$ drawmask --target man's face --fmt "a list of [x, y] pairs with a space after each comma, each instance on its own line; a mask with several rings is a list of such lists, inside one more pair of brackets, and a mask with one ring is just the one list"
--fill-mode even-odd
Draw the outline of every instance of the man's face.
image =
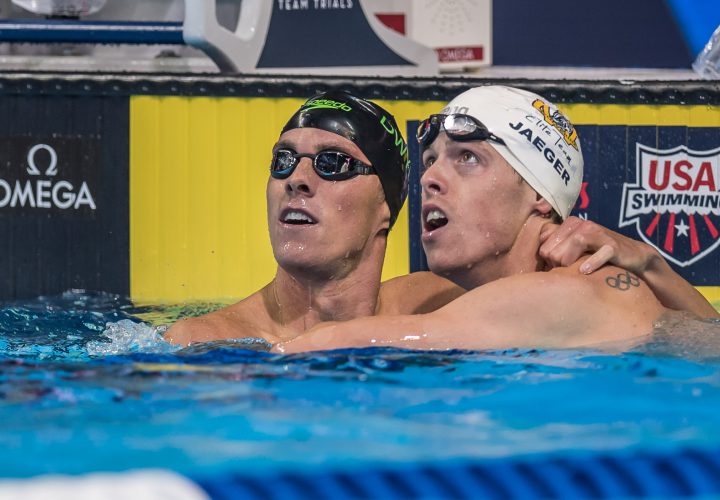
[[454, 142], [443, 131], [423, 154], [424, 173], [421, 179], [423, 194], [422, 225], [422, 240], [430, 270], [468, 288], [497, 278], [524, 224], [533, 210], [536, 194], [514, 171], [501, 155], [486, 142]]
[[[269, 178], [266, 190], [269, 232], [275, 258], [279, 265], [288, 271], [309, 272], [321, 278], [340, 277], [354, 268], [368, 246], [383, 228], [387, 229], [390, 216], [379, 179], [376, 175], [359, 175], [343, 181], [330, 181], [320, 178], [313, 167], [311, 158], [301, 158], [293, 173], [285, 179]], [[369, 160], [353, 142], [336, 134], [320, 129], [300, 128], [287, 131], [281, 135], [273, 150], [290, 149], [297, 153], [314, 154], [325, 150], [341, 151], [369, 165]]]

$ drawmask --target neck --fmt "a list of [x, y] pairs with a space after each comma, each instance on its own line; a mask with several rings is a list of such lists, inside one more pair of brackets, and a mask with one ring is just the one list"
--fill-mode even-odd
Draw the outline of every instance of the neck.
[[378, 255], [366, 256], [346, 273], [341, 273], [329, 278], [310, 273], [297, 273], [278, 267], [275, 278], [265, 289], [265, 303], [268, 311], [274, 322], [281, 327], [283, 340], [292, 338], [321, 322], [328, 321], [343, 321], [375, 314], [379, 307], [378, 300], [382, 267], [385, 249], [384, 244]]
[[459, 285], [469, 290], [498, 279], [519, 274], [542, 271], [545, 267], [544, 261], [540, 258], [538, 251], [540, 244], [540, 234], [542, 227], [550, 220], [537, 216], [531, 216], [522, 228], [509, 251], [485, 262], [476, 264], [473, 269], [458, 280], [453, 280]]

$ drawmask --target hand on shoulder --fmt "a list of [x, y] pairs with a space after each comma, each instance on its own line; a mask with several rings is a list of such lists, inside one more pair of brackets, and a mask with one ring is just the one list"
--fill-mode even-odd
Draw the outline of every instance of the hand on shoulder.
[[588, 253], [593, 253], [583, 264], [580, 268], [580, 272], [590, 274], [608, 263], [621, 267], [636, 274], [641, 275], [661, 257], [653, 247], [642, 242], [631, 239], [594, 222], [574, 217], [570, 217], [560, 225], [546, 224], [541, 234], [541, 244], [538, 253], [551, 267], [568, 266], [574, 263], [582, 256]]
[[592, 274], [607, 264], [614, 265], [636, 275], [644, 280], [661, 303], [668, 308], [692, 313], [702, 317], [716, 317], [720, 316], [714, 308], [695, 288], [672, 269], [655, 248], [642, 242], [631, 239], [593, 222], [570, 216], [562, 225], [547, 224], [543, 229], [539, 254], [551, 267], [568, 266], [585, 254], [594, 252], [579, 268], [579, 273]]

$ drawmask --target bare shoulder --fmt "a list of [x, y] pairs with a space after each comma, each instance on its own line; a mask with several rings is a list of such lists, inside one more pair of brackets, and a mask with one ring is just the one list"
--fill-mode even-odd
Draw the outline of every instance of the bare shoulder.
[[563, 270], [553, 271], [545, 274], [557, 274], [557, 278], [563, 281], [568, 290], [572, 291], [566, 298], [573, 308], [582, 313], [588, 323], [584, 337], [588, 343], [622, 340], [649, 334], [655, 323], [667, 310], [659, 301], [650, 288], [641, 278], [629, 271], [612, 265], [606, 265], [594, 273], [587, 275], [577, 272], [580, 262]]
[[447, 304], [465, 293], [465, 290], [446, 279], [429, 272], [416, 272], [407, 275], [394, 278], [381, 284], [380, 293], [380, 315], [395, 314], [420, 314], [434, 311]]
[[574, 264], [565, 268], [557, 268], [546, 274], [554, 275], [566, 282], [570, 286], [592, 291], [611, 303], [621, 303], [626, 304], [631, 299], [636, 307], [640, 301], [653, 305], [659, 303], [649, 286], [639, 277], [631, 272], [613, 265], [606, 264], [594, 273], [586, 275], [579, 272], [578, 268], [585, 259], [581, 259]]
[[631, 339], [651, 333], [654, 323], [665, 311], [645, 284], [636, 277], [623, 275], [626, 271], [609, 265], [595, 275], [584, 275], [577, 270], [576, 266], [544, 272], [520, 274], [500, 279], [474, 289], [438, 311], [427, 316], [428, 330], [442, 338], [443, 333], [452, 332], [454, 341], [462, 339], [460, 346], [471, 348], [525, 347], [559, 348], [585, 346]]
[[201, 316], [182, 319], [173, 324], [164, 335], [165, 340], [175, 344], [186, 345], [194, 343], [251, 336], [256, 337], [267, 337], [268, 335], [263, 332], [264, 328], [262, 298], [258, 292], [241, 301]]

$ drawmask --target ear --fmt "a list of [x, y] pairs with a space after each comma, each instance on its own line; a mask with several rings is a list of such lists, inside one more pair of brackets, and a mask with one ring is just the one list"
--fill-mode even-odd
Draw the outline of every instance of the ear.
[[538, 194], [536, 200], [533, 205], [533, 213], [534, 213], [542, 217], [550, 217], [553, 209], [550, 203], [546, 199], [542, 197]]
[[381, 234], [385, 236], [389, 235], [390, 225], [390, 220], [391, 216], [389, 207], [386, 202], [385, 203], [384, 194], [383, 197], [381, 207], [378, 211], [378, 229], [376, 234]]

